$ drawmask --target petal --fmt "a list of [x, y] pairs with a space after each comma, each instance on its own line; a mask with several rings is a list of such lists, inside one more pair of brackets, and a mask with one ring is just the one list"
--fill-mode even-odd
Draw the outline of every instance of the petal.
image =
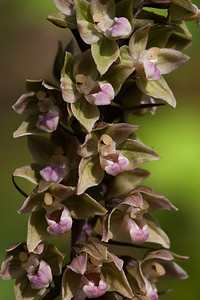
[[72, 219], [68, 210], [64, 205], [60, 205], [61, 209], [55, 210], [52, 212], [47, 212], [45, 216], [48, 224], [49, 225], [47, 229], [48, 232], [52, 235], [56, 236], [60, 236], [67, 232], [69, 232], [72, 226]]
[[114, 98], [115, 94], [114, 95], [114, 90], [111, 84], [107, 83], [106, 84], [100, 83], [100, 91], [98, 93], [90, 94], [84, 97], [92, 104], [99, 105], [107, 105], [111, 103], [111, 102]]
[[160, 71], [155, 65], [155, 64], [150, 61], [145, 59], [143, 63], [145, 75], [146, 75], [146, 79], [151, 81], [155, 81], [160, 79]]
[[119, 17], [121, 18], [115, 18], [115, 25], [111, 28], [110, 33], [111, 37], [119, 39], [118, 38], [126, 37], [131, 33], [132, 29], [131, 25], [127, 18], [123, 17]]
[[50, 266], [45, 262], [46, 261], [41, 260], [38, 271], [34, 275], [30, 274], [27, 275], [31, 283], [31, 287], [34, 289], [41, 289], [49, 286], [49, 284], [52, 280], [52, 274]]
[[56, 109], [55, 111], [51, 111], [44, 115], [39, 115], [39, 117], [38, 121], [36, 125], [37, 128], [47, 132], [51, 132], [56, 130], [58, 125], [59, 119], [59, 113]]

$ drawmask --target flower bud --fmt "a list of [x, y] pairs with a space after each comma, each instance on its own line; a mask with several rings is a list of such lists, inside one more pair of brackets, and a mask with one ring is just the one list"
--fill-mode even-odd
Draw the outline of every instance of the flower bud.
[[45, 262], [46, 261], [41, 260], [39, 265], [39, 269], [33, 274], [31, 273], [26, 275], [31, 283], [31, 287], [34, 289], [40, 289], [48, 287], [50, 282], [52, 281], [52, 274], [50, 266]]

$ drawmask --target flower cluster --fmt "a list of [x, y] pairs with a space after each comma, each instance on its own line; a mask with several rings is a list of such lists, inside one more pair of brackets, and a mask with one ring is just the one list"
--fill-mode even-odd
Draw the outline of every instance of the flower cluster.
[[[33, 158], [32, 164], [17, 168], [12, 175], [15, 185], [26, 198], [18, 212], [20, 214], [29, 213], [27, 237], [26, 243], [11, 244], [7, 250], [0, 274], [3, 279], [16, 279], [15, 286], [16, 300], [35, 299], [55, 299], [59, 296], [64, 300], [104, 299], [109, 300], [157, 300], [160, 292], [155, 283], [160, 279], [177, 278], [184, 279], [188, 274], [173, 261], [185, 258], [170, 251], [170, 240], [151, 213], [163, 209], [174, 211], [178, 210], [165, 196], [156, 192], [150, 188], [140, 184], [150, 173], [138, 167], [144, 163], [161, 158], [154, 149], [142, 143], [135, 133], [139, 126], [130, 124], [130, 120], [134, 121], [134, 115], [154, 114], [158, 105], [168, 104], [175, 107], [176, 103], [174, 95], [163, 76], [182, 66], [190, 58], [181, 51], [191, 44], [191, 36], [185, 21], [196, 20], [198, 26], [200, 17], [199, 9], [189, 0], [149, 1], [115, 0], [53, 0], [59, 12], [48, 16], [49, 21], [58, 26], [70, 29], [75, 38], [63, 49], [60, 44], [55, 62], [53, 71], [58, 84], [51, 84], [44, 80], [26, 80], [27, 90], [12, 107], [17, 114], [26, 114], [26, 119], [14, 133], [14, 138], [27, 135], [28, 147]], [[66, 249], [71, 249], [70, 258], [62, 267], [63, 254], [53, 245], [44, 241], [54, 235], [54, 239], [66, 234], [71, 237], [71, 244], [68, 237]], [[21, 177], [36, 185], [28, 196], [17, 186], [16, 177]], [[167, 12], [167, 16], [157, 13], [162, 9]], [[74, 40], [77, 44], [80, 51], [74, 51]], [[131, 252], [127, 250], [127, 246], [131, 247]]]

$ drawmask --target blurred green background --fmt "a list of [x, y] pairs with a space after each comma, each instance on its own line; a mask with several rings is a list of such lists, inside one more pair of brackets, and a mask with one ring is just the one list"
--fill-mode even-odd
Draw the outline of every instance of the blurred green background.
[[[189, 260], [181, 263], [189, 275], [189, 279], [185, 281], [175, 281], [165, 282], [165, 288], [172, 287], [173, 291], [159, 298], [165, 300], [186, 299], [195, 300], [199, 299], [199, 273], [200, 265], [199, 261], [200, 245], [200, 182], [199, 178], [200, 170], [200, 116], [200, 65], [199, 61], [200, 39], [200, 28], [196, 28], [193, 21], [189, 25], [193, 35], [193, 45], [185, 51], [191, 58], [187, 64], [171, 74], [166, 78], [177, 99], [177, 108], [173, 109], [166, 106], [159, 108], [155, 116], [135, 117], [134, 123], [140, 125], [138, 135], [145, 144], [152, 147], [162, 156], [161, 160], [149, 163], [143, 166], [151, 171], [151, 175], [144, 183], [159, 192], [165, 194], [172, 203], [179, 208], [179, 212], [160, 212], [156, 215], [162, 227], [168, 234], [171, 240], [171, 249], [175, 252], [190, 256]], [[61, 40], [65, 45], [68, 38], [68, 31], [55, 27], [46, 20], [48, 13], [57, 12], [52, 0], [36, 0], [32, 1], [20, 0], [0, 0], [0, 17], [1, 21], [0, 34], [1, 39], [0, 56], [0, 64], [1, 68], [0, 77], [1, 87], [0, 91], [1, 117], [1, 145], [0, 149], [1, 167], [1, 216], [0, 220], [1, 236], [1, 243], [0, 262], [4, 256], [4, 251], [10, 243], [25, 240], [27, 215], [19, 216], [16, 212], [25, 200], [14, 188], [11, 181], [11, 175], [15, 168], [25, 165], [32, 161], [26, 146], [26, 137], [13, 140], [12, 133], [18, 126], [23, 119], [12, 111], [11, 106], [25, 90], [25, 78], [36, 79], [44, 78], [52, 81], [52, 65], [57, 47], [57, 41]], [[0, 279], [0, 300], [9, 299], [14, 300], [14, 294], [13, 289], [14, 281], [4, 281]], [[59, 240], [59, 246], [64, 252], [62, 240]], [[25, 189], [31, 188], [24, 182]], [[192, 1], [198, 5], [200, 1]]]

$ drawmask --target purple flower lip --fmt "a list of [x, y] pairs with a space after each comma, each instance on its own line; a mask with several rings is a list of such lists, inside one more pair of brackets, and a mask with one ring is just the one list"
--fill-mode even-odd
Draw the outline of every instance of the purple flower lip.
[[127, 170], [127, 168], [129, 164], [129, 160], [125, 157], [118, 151], [114, 152], [116, 153], [112, 153], [104, 157], [100, 156], [100, 162], [101, 166], [106, 172], [107, 173], [113, 176], [115, 176]]
[[49, 213], [47, 212], [45, 216], [48, 224], [47, 231], [52, 235], [56, 236], [60, 236], [66, 233], [67, 232], [69, 232], [72, 226], [72, 219], [68, 210], [64, 205], [60, 205], [61, 208], [60, 208]]
[[127, 231], [130, 235], [130, 237], [133, 243], [138, 244], [145, 242], [148, 238], [149, 237], [149, 233], [147, 229], [146, 230], [147, 226], [146, 224], [142, 226], [138, 223], [140, 223], [139, 220], [137, 225], [137, 220], [135, 220], [131, 218], [127, 215], [125, 215], [123, 224], [125, 231]]
[[29, 279], [31, 283], [31, 287], [34, 289], [40, 289], [48, 287], [50, 282], [52, 281], [52, 274], [50, 266], [44, 261], [42, 259], [40, 262], [39, 269], [33, 274], [27, 274], [27, 276]]
[[56, 130], [59, 122], [59, 112], [55, 110], [56, 111], [51, 111], [43, 115], [39, 115], [38, 121], [36, 125], [37, 128], [42, 130], [46, 132], [52, 132]]
[[48, 166], [46, 167], [40, 171], [40, 174], [45, 181], [55, 182], [59, 183], [68, 173], [68, 171], [67, 169], [62, 167], [57, 167], [53, 168], [50, 166]]
[[88, 298], [95, 298], [99, 297], [103, 295], [107, 292], [108, 288], [108, 286], [105, 281], [100, 277], [102, 277], [101, 274], [97, 273], [87, 273], [83, 276], [82, 280], [83, 286], [83, 292], [85, 293]]

